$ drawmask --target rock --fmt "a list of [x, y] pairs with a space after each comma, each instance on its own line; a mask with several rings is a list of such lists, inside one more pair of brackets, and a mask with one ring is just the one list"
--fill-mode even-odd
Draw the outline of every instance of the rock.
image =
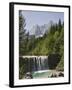
[[52, 77], [57, 77], [57, 75], [55, 73], [50, 76]]
[[61, 71], [58, 76], [60, 77], [64, 77], [64, 75]]
[[60, 71], [61, 72], [53, 72], [49, 75], [51, 76], [48, 76], [49, 78], [54, 77], [64, 77], [64, 73]]
[[57, 77], [57, 74], [56, 73], [52, 73], [49, 77]]
[[25, 76], [25, 79], [32, 79], [33, 77], [31, 73], [29, 72], [27, 72]]

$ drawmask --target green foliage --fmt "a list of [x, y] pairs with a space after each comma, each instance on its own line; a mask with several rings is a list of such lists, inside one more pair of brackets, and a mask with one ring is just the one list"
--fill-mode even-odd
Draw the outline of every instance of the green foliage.
[[23, 60], [22, 58], [19, 58], [19, 79], [22, 79], [23, 78], [25, 73], [26, 73], [26, 64], [27, 60]]
[[[32, 72], [32, 66], [35, 64], [32, 58], [23, 58], [19, 57], [19, 79], [25, 78], [26, 73], [28, 72]], [[37, 64], [36, 63], [36, 65], [37, 65]]]
[[23, 40], [25, 31], [24, 27], [26, 26], [25, 19], [22, 14], [22, 13], [21, 9], [19, 12], [19, 41], [21, 42]]
[[64, 57], [63, 54], [59, 63], [56, 68], [57, 70], [64, 71]]

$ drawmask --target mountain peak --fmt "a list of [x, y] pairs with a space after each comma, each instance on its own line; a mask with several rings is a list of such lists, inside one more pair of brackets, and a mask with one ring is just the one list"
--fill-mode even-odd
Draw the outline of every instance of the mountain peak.
[[51, 20], [48, 24], [45, 24], [40, 26], [37, 24], [33, 26], [29, 33], [31, 35], [35, 35], [36, 38], [40, 37], [44, 37], [43, 36], [50, 28], [53, 23]]

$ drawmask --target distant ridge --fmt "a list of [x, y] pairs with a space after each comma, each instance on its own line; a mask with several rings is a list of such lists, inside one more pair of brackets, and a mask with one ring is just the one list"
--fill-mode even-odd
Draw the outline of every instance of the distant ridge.
[[44, 34], [49, 31], [50, 28], [53, 23], [51, 20], [48, 24], [40, 25], [42, 26], [37, 25], [37, 24], [33, 26], [29, 33], [29, 35], [32, 35], [30, 36], [34, 35], [36, 37], [34, 38], [43, 37]]

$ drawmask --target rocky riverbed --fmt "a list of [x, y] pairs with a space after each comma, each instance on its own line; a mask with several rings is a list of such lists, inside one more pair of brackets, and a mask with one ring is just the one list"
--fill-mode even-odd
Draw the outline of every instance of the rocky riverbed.
[[51, 70], [41, 70], [43, 71], [38, 71], [30, 73], [31, 72], [27, 72], [24, 77], [24, 79], [31, 79], [44, 78], [53, 78], [64, 77], [64, 72], [63, 71]]

